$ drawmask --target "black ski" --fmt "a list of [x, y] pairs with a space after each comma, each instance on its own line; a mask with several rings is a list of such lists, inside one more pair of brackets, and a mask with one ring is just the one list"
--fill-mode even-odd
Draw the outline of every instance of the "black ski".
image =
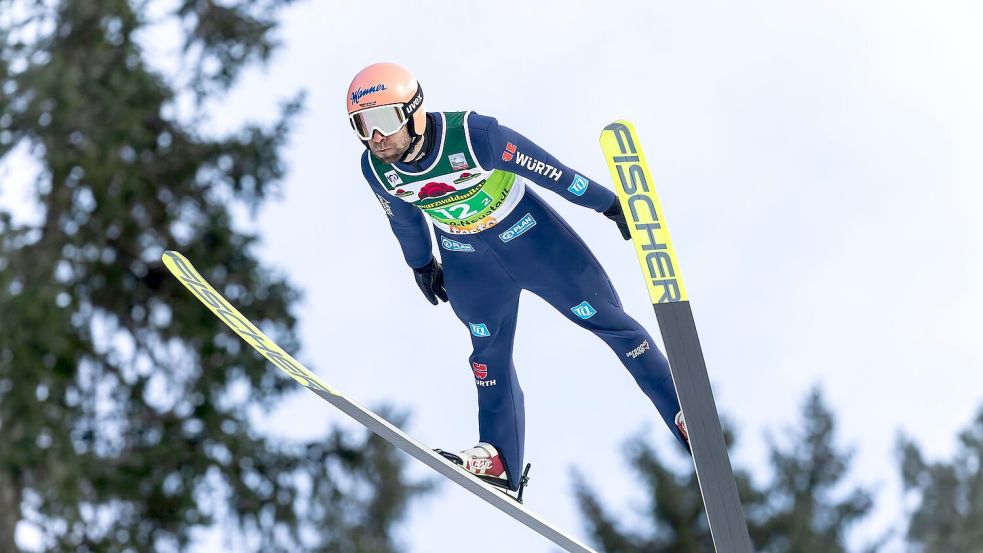
[[696, 471], [715, 547], [716, 553], [754, 553], [716, 408], [704, 359], [691, 308], [679, 270], [679, 266], [645, 158], [633, 126], [624, 120], [609, 124], [601, 134], [600, 142], [627, 220], [659, 324], [677, 393], [686, 423]]

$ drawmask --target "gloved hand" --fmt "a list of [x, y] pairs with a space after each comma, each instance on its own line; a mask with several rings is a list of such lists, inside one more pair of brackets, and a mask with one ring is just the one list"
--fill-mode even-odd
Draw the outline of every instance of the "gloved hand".
[[629, 228], [623, 211], [619, 199], [615, 198], [614, 204], [602, 213], [616, 223], [624, 239], [629, 240], [631, 239]]
[[429, 302], [434, 305], [438, 305], [438, 298], [445, 303], [448, 299], [444, 286], [442, 266], [432, 257], [430, 261], [426, 266], [418, 268], [413, 268], [414, 276], [419, 287]]

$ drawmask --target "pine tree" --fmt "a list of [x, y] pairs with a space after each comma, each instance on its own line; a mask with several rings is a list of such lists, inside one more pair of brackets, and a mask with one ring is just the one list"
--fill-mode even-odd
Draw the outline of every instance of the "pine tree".
[[181, 83], [151, 70], [136, 37], [151, 25], [145, 18], [147, 3], [127, 0], [0, 0], [0, 158], [27, 154], [41, 166], [33, 189], [40, 217], [35, 220], [0, 210], [0, 552], [15, 551], [18, 524], [30, 524], [41, 533], [45, 549], [85, 552], [184, 550], [201, 527], [231, 528], [252, 550], [384, 553], [399, 550], [390, 533], [424, 486], [407, 481], [394, 451], [375, 439], [335, 431], [324, 441], [289, 443], [259, 434], [250, 422], [298, 389], [224, 328], [167, 274], [158, 259], [166, 247], [184, 251], [213, 284], [288, 351], [298, 350], [291, 307], [299, 295], [285, 279], [260, 263], [252, 251], [258, 237], [235, 230], [230, 210], [235, 206], [259, 207], [285, 175], [279, 152], [300, 102], [286, 102], [277, 121], [268, 127], [248, 125], [226, 136], [208, 138], [201, 111], [179, 120], [175, 105], [191, 96], [198, 110], [227, 91], [244, 65], [267, 60], [274, 47], [275, 13], [286, 0], [246, 0], [234, 3], [181, 0], [169, 18], [178, 20], [185, 39]]
[[810, 394], [803, 409], [799, 429], [788, 432], [788, 447], [771, 444], [771, 463], [774, 475], [767, 487], [768, 509], [764, 520], [754, 526], [755, 542], [762, 553], [836, 553], [847, 551], [847, 534], [851, 527], [863, 519], [872, 509], [871, 493], [862, 488], [851, 488], [843, 482], [848, 473], [852, 452], [839, 450], [835, 443], [835, 420], [832, 413], [826, 405], [819, 390], [815, 389]]
[[[818, 391], [813, 391], [805, 403], [799, 428], [788, 432], [789, 447], [771, 444], [771, 457], [773, 473], [770, 481], [758, 488], [745, 469], [734, 467], [752, 541], [760, 553], [830, 553], [846, 551], [846, 534], [849, 528], [864, 517], [871, 508], [870, 494], [862, 489], [842, 490], [851, 454], [837, 450], [834, 443], [834, 420]], [[646, 522], [645, 529], [625, 529], [584, 484], [578, 484], [576, 491], [589, 532], [602, 551], [609, 553], [710, 553], [714, 550], [695, 474], [692, 470], [679, 473], [665, 464], [648, 444], [636, 439], [627, 447], [629, 463], [642, 481], [649, 500], [642, 514]], [[731, 431], [725, 437], [729, 448], [735, 443]]]
[[902, 437], [899, 442], [899, 454], [901, 461], [901, 473], [905, 491], [918, 501], [908, 519], [907, 535], [909, 543], [915, 546], [914, 550], [923, 553], [983, 553], [983, 408], [971, 425], [959, 435], [959, 445], [952, 461], [927, 462], [918, 448], [909, 438]]
[[[652, 446], [639, 437], [626, 444], [626, 459], [640, 479], [647, 498], [646, 504], [639, 513], [646, 522], [645, 529], [627, 529], [617, 522], [617, 517], [601, 504], [582, 476], [577, 475], [575, 492], [587, 525], [587, 530], [602, 551], [608, 553], [712, 553], [714, 548], [695, 472], [691, 470], [678, 472], [662, 459]], [[735, 472], [740, 496], [749, 515], [760, 509], [763, 498], [755, 488], [748, 474], [735, 466]], [[680, 448], [674, 448], [676, 461], [685, 460], [686, 453]], [[734, 433], [725, 429], [725, 437], [729, 447], [734, 443]]]

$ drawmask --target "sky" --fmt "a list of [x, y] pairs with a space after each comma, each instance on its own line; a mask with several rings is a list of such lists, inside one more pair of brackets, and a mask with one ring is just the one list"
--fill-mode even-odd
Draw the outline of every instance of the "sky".
[[[910, 1], [608, 2], [526, 2], [466, 3], [435, 0], [415, 3], [299, 2], [282, 11], [281, 48], [266, 67], [249, 69], [234, 90], [211, 107], [205, 132], [221, 134], [244, 123], [274, 120], [279, 103], [306, 89], [306, 106], [283, 153], [290, 169], [279, 198], [239, 224], [262, 234], [259, 255], [305, 293], [297, 307], [303, 350], [296, 355], [329, 383], [364, 405], [392, 404], [413, 413], [407, 431], [427, 445], [455, 450], [477, 442], [476, 393], [468, 363], [469, 333], [446, 304], [434, 308], [421, 297], [383, 214], [358, 169], [362, 146], [352, 134], [342, 104], [354, 73], [374, 61], [396, 61], [413, 71], [424, 87], [428, 111], [475, 110], [519, 131], [573, 168], [611, 186], [597, 140], [603, 126], [622, 117], [634, 122], [650, 163], [693, 306], [718, 407], [739, 432], [732, 460], [762, 481], [768, 478], [768, 443], [794, 428], [808, 390], [818, 385], [837, 418], [838, 445], [856, 451], [849, 482], [875, 489], [878, 508], [851, 538], [857, 545], [898, 527], [905, 503], [900, 490], [895, 448], [899, 431], [915, 439], [929, 459], [946, 459], [983, 402], [983, 357], [977, 339], [983, 324], [983, 224], [975, 212], [983, 203], [983, 59], [983, 7], [971, 1], [914, 2]], [[684, 466], [656, 412], [608, 348], [533, 295], [522, 295], [514, 358], [527, 405], [527, 458], [533, 465], [526, 506], [579, 538], [586, 538], [572, 492], [574, 467], [628, 525], [645, 503], [623, 454], [626, 439], [645, 435], [665, 457]], [[446, 550], [553, 552], [549, 542], [449, 482], [416, 506], [398, 536], [412, 553]], [[577, 230], [607, 270], [629, 313], [658, 337], [657, 325], [632, 249], [605, 217], [544, 191], [543, 196]], [[333, 425], [356, 426], [330, 406], [302, 389], [262, 424], [266, 431], [290, 438], [316, 438]], [[0, 173], [10, 183], [28, 170], [8, 162]], [[412, 476], [439, 478], [405, 456]], [[149, 50], [170, 51], [166, 35]], [[214, 550], [215, 542], [205, 536], [199, 550]], [[886, 551], [901, 551], [897, 538]]]

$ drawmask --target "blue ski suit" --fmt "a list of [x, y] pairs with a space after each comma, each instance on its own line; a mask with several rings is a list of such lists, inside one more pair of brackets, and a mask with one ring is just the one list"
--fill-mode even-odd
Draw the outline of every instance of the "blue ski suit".
[[425, 267], [434, 256], [425, 211], [430, 218], [441, 250], [445, 289], [454, 312], [471, 333], [473, 349], [468, 365], [474, 376], [478, 394], [479, 441], [492, 444], [500, 451], [512, 489], [518, 488], [524, 456], [524, 398], [513, 363], [512, 354], [520, 292], [525, 289], [541, 297], [570, 320], [605, 341], [658, 410], [671, 432], [685, 446], [684, 440], [673, 419], [680, 409], [666, 359], [646, 330], [624, 311], [616, 292], [601, 265], [572, 228], [526, 183], [531, 182], [553, 191], [567, 200], [602, 213], [616, 202], [615, 193], [566, 166], [531, 141], [492, 118], [471, 112], [427, 113], [429, 137], [425, 155], [415, 163], [383, 164], [367, 151], [362, 156], [362, 172], [383, 207], [410, 267]]

